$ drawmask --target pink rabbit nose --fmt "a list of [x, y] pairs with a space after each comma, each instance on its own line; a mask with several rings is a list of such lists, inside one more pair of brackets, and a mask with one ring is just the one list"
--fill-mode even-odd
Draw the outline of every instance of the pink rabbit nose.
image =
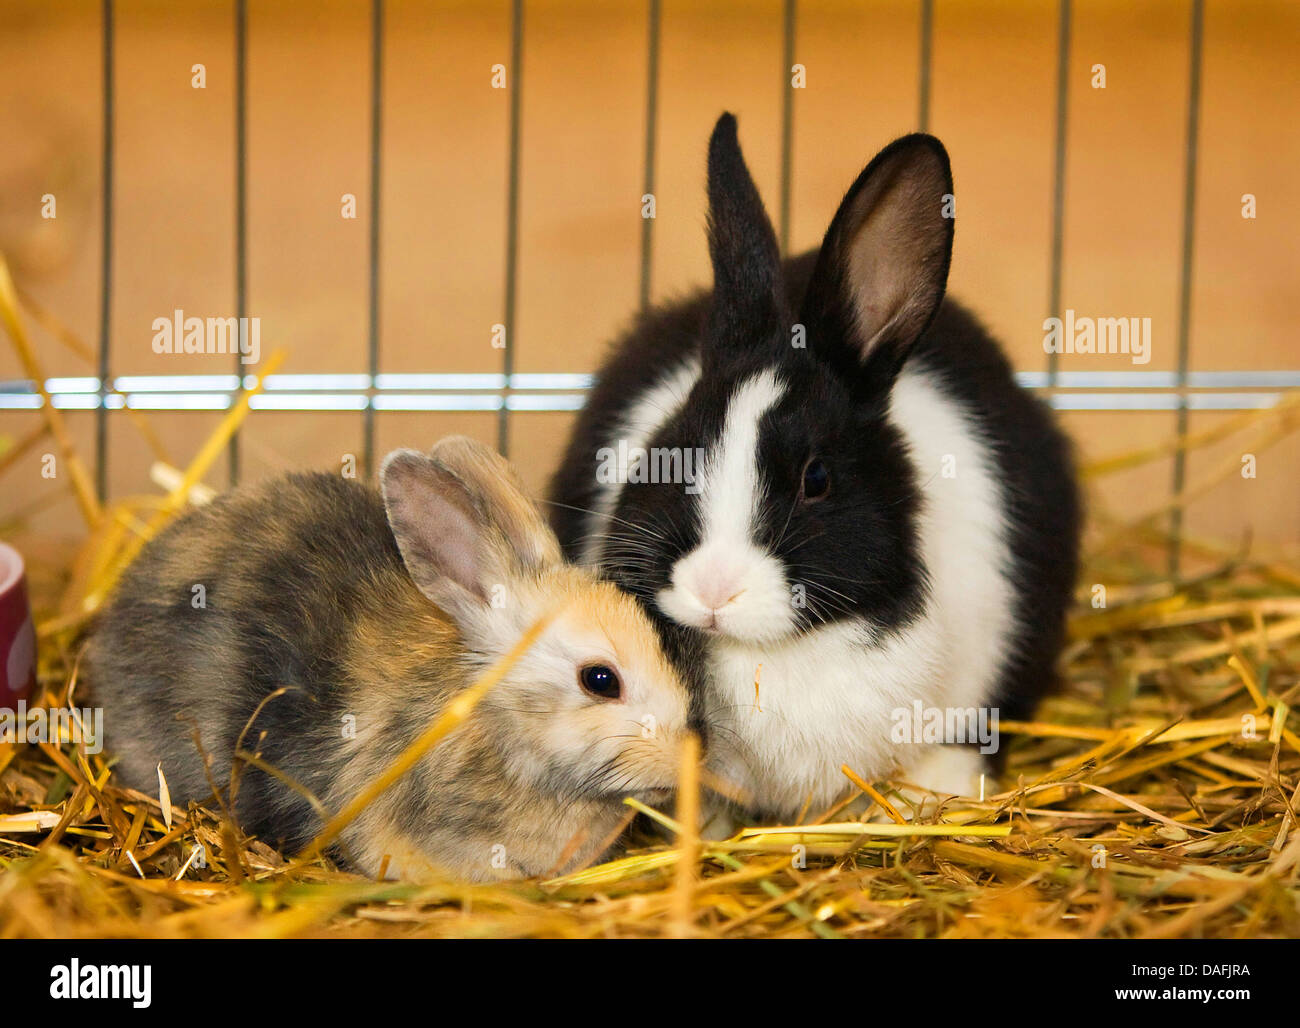
[[743, 593], [743, 588], [738, 587], [733, 580], [715, 581], [702, 582], [696, 591], [696, 597], [702, 605], [715, 613], [725, 607]]

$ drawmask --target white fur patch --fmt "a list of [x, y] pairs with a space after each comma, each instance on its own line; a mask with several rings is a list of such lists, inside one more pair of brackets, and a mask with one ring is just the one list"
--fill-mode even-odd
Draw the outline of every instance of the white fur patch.
[[[639, 395], [606, 443], [617, 450], [619, 441], [625, 441], [627, 450], [634, 451], [645, 447], [659, 429], [679, 411], [700, 376], [701, 368], [699, 358], [693, 356]], [[598, 491], [594, 509], [586, 523], [587, 536], [583, 545], [581, 562], [588, 565], [598, 565], [603, 558], [605, 542], [610, 530], [610, 520], [618, 505], [627, 475], [627, 468], [622, 468], [618, 483], [603, 484]]]
[[782, 564], [752, 543], [762, 493], [757, 458], [760, 419], [780, 401], [786, 389], [773, 369], [766, 369], [740, 383], [729, 400], [721, 435], [706, 455], [699, 482], [700, 543], [673, 565], [670, 585], [659, 593], [657, 601], [664, 613], [680, 623], [729, 638], [758, 642], [780, 638], [792, 628], [795, 621], [791, 597]]
[[[901, 374], [893, 392], [890, 417], [906, 439], [922, 499], [919, 515], [920, 550], [931, 581], [923, 615], [903, 632], [878, 637], [871, 626], [842, 621], [766, 646], [719, 638], [711, 647], [712, 683], [708, 707], [717, 730], [712, 735], [715, 769], [724, 777], [751, 791], [759, 809], [793, 815], [810, 796], [814, 807], [828, 806], [848, 785], [840, 770], [842, 763], [869, 779], [916, 767], [934, 747], [898, 744], [889, 741], [894, 712], [919, 700], [927, 707], [976, 707], [987, 704], [1001, 672], [1013, 625], [1013, 588], [1007, 576], [1009, 557], [1003, 498], [992, 455], [971, 420], [925, 369], [910, 367]], [[754, 677], [762, 664], [757, 698]]]
[[702, 473], [701, 539], [705, 542], [716, 539], [740, 539], [747, 542], [752, 533], [760, 499], [757, 454], [760, 420], [784, 396], [785, 388], [773, 369], [766, 369], [739, 384], [730, 398], [721, 435], [706, 460]]
[[975, 748], [966, 746], [926, 746], [926, 753], [908, 772], [909, 778], [936, 794], [981, 799], [981, 777], [986, 779], [984, 783], [986, 795], [993, 792], [991, 780], [987, 778], [985, 761]]

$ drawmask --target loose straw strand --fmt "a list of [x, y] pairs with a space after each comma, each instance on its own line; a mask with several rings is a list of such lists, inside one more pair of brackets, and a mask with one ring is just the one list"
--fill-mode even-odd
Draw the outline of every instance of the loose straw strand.
[[699, 812], [700, 806], [699, 785], [700, 779], [699, 768], [700, 746], [698, 737], [689, 731], [682, 742], [677, 797], [678, 846], [679, 856], [675, 872], [675, 885], [673, 895], [673, 936], [684, 939], [693, 934], [694, 925], [696, 868], [699, 857]]

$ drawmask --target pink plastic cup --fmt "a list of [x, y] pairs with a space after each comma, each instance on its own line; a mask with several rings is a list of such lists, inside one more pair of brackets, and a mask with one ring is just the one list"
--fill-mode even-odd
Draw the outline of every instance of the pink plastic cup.
[[0, 542], [0, 708], [14, 709], [18, 700], [29, 696], [35, 686], [36, 674], [36, 640], [26, 586], [24, 563], [19, 553], [9, 545]]

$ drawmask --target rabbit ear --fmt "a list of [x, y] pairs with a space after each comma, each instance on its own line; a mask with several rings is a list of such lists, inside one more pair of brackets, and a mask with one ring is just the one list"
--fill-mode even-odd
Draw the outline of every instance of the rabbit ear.
[[718, 120], [711, 137], [708, 157], [709, 241], [714, 280], [710, 338], [721, 347], [746, 346], [775, 330], [783, 306], [780, 281], [780, 257], [776, 238], [755, 185], [746, 166], [738, 141], [736, 118], [728, 112]]
[[394, 451], [385, 459], [380, 476], [387, 517], [408, 572], [419, 589], [463, 625], [477, 617], [489, 604], [493, 587], [551, 560], [560, 560], [558, 544], [534, 507], [520, 491], [506, 462], [479, 444], [453, 438], [427, 455], [411, 449]]
[[849, 372], [878, 352], [895, 367], [934, 317], [945, 291], [953, 240], [952, 180], [948, 156], [942, 144], [932, 136], [913, 133], [894, 142], [875, 157], [846, 194], [826, 234], [804, 302], [802, 318], [809, 327], [810, 341], [826, 356]]
[[530, 571], [562, 562], [562, 555], [557, 538], [537, 506], [528, 496], [512, 465], [494, 450], [466, 436], [449, 436], [435, 444], [431, 452], [433, 458], [456, 474], [510, 550], [514, 559], [522, 569]]
[[424, 453], [404, 448], [388, 455], [381, 469], [380, 480], [388, 521], [411, 579], [426, 596], [460, 621], [488, 603], [493, 559], [499, 557], [484, 520], [467, 489], [455, 474]]

